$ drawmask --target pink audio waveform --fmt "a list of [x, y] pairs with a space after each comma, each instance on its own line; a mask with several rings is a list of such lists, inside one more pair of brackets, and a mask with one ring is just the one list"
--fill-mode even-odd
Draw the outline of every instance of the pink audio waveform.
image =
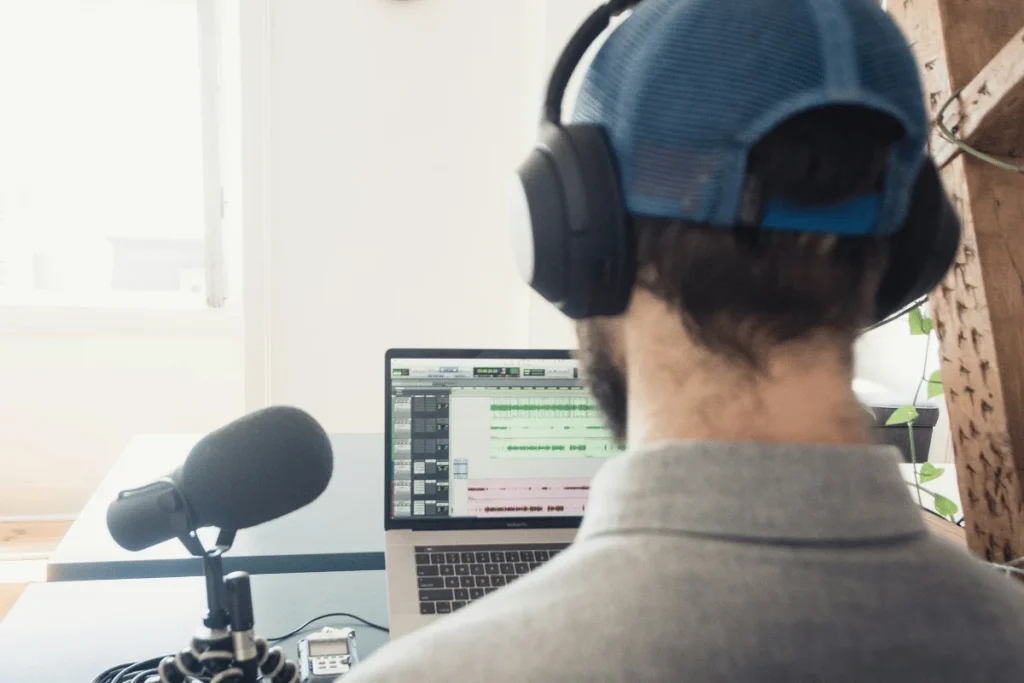
[[473, 480], [468, 487], [468, 506], [470, 515], [480, 516], [583, 515], [590, 486], [590, 479], [560, 479], [493, 479]]

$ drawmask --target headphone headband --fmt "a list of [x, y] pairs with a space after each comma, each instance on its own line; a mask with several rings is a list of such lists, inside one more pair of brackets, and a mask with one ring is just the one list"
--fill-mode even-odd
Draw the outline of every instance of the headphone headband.
[[640, 0], [611, 0], [596, 9], [575, 32], [561, 53], [552, 72], [546, 94], [543, 115], [544, 120], [557, 125], [561, 123], [562, 106], [566, 88], [571, 77], [586, 51], [609, 26], [612, 18], [639, 4]]

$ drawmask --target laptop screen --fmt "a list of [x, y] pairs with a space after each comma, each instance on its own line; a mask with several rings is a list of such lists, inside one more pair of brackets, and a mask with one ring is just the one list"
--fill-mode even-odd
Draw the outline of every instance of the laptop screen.
[[580, 381], [578, 362], [567, 352], [463, 352], [465, 356], [442, 357], [441, 352], [417, 357], [401, 350], [388, 352], [388, 473], [390, 517], [392, 521], [550, 518], [583, 516], [591, 479], [606, 458], [619, 452], [592, 400]]

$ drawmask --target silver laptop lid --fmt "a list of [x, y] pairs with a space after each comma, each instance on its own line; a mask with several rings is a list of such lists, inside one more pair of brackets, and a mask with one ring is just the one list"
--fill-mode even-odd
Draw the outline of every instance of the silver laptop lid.
[[578, 363], [569, 351], [393, 349], [386, 353], [385, 461], [385, 529], [444, 529], [577, 527], [586, 505], [591, 478], [606, 459], [618, 451], [580, 377]]

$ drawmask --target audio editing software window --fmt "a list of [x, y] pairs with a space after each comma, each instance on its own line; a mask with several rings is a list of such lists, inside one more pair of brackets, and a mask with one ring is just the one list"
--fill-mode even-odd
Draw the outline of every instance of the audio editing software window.
[[392, 515], [396, 518], [567, 516], [583, 515], [591, 479], [606, 458], [618, 452], [593, 402], [579, 380], [576, 360], [454, 360], [392, 359]]

